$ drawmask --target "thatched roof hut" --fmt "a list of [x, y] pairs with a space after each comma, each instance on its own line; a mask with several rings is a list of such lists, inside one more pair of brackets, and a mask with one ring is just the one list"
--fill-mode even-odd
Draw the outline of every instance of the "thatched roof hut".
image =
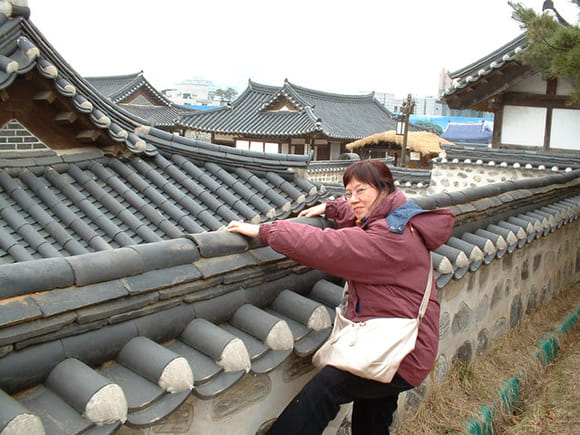
[[[403, 143], [403, 136], [398, 134], [393, 130], [383, 132], [374, 134], [370, 136], [357, 140], [346, 145], [346, 149], [352, 152], [357, 152], [363, 157], [370, 157], [371, 149], [380, 152], [385, 152], [389, 154], [394, 154], [396, 158], [400, 158], [400, 154]], [[407, 138], [407, 152], [413, 152], [420, 153], [421, 157], [421, 164], [411, 166], [423, 167], [427, 165], [427, 160], [438, 154], [442, 151], [440, 147], [440, 143], [454, 145], [454, 143], [442, 138], [434, 133], [426, 131], [409, 131]], [[363, 151], [364, 146], [368, 149]], [[367, 156], [363, 156], [365, 154], [370, 154]]]

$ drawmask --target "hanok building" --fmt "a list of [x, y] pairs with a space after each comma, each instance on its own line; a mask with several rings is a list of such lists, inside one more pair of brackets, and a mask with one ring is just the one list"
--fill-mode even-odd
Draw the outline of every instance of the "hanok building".
[[484, 57], [450, 74], [452, 81], [451, 87], [445, 91], [443, 98], [451, 109], [473, 109], [494, 113], [492, 147], [519, 147], [540, 149], [546, 151], [567, 151], [580, 149], [577, 138], [580, 137], [580, 105], [570, 105], [570, 97], [573, 90], [572, 84], [561, 79], [544, 80], [539, 73], [522, 64], [518, 59], [518, 54], [526, 49], [527, 39], [524, 32], [508, 43]]
[[238, 148], [253, 149], [262, 151], [304, 155], [314, 150], [314, 160], [336, 160], [345, 150], [345, 145], [355, 140], [377, 133], [395, 128], [396, 124], [390, 112], [376, 100], [373, 93], [365, 95], [342, 95], [304, 88], [291, 83], [287, 79], [282, 87], [259, 84], [250, 80], [247, 88], [234, 102], [227, 106], [181, 117], [179, 123], [184, 129], [184, 135], [188, 137], [203, 135], [209, 141]]
[[[303, 207], [325, 199], [325, 190], [300, 176], [308, 168], [309, 156], [251, 152], [180, 137], [151, 126], [141, 127], [139, 119], [105, 97], [72, 69], [29, 20], [30, 10], [19, 1], [0, 21], [0, 93], [1, 125], [6, 134], [0, 157], [0, 434], [51, 434], [166, 433], [255, 433], [268, 424], [315, 373], [310, 358], [330, 332], [333, 310], [342, 297], [342, 279], [299, 264], [254, 240], [218, 230], [232, 218], [256, 222], [293, 217]], [[436, 368], [425, 384], [401, 395], [398, 420], [415, 411], [432, 384], [441, 383], [453, 361], [468, 362], [485, 352], [499, 336], [576, 279], [579, 269], [577, 242], [580, 232], [580, 170], [416, 198], [422, 208], [450, 207], [458, 214], [451, 240], [431, 253], [441, 305], [440, 342]], [[299, 218], [304, 223], [327, 229], [333, 222], [321, 218]], [[334, 423], [337, 430], [347, 409], [343, 409]]]
[[170, 132], [177, 132], [176, 121], [181, 115], [194, 113], [198, 111], [184, 106], [177, 105], [156, 89], [144, 76], [143, 71], [133, 74], [113, 76], [85, 77], [87, 81], [112, 102], [119, 105], [123, 109], [143, 120], [143, 123]]

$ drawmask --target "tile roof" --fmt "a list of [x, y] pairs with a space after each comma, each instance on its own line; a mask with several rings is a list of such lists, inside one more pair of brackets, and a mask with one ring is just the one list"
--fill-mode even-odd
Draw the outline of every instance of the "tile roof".
[[489, 148], [484, 145], [442, 145], [443, 153], [432, 161], [439, 163], [450, 163], [477, 166], [483, 165], [493, 167], [493, 166], [513, 168], [514, 169], [529, 169], [554, 172], [565, 171], [569, 171], [580, 169], [580, 154], [572, 152], [568, 153], [556, 153], [531, 150], [505, 149]]
[[[250, 81], [247, 88], [231, 105], [186, 116], [180, 118], [179, 124], [187, 128], [201, 131], [228, 134], [238, 134], [262, 136], [296, 136], [314, 133], [323, 134], [329, 138], [353, 140], [386, 130], [395, 128], [396, 124], [390, 112], [374, 98], [374, 94], [362, 95], [342, 95], [304, 88], [291, 83], [287, 79], [282, 87], [270, 86]], [[279, 110], [282, 105], [285, 109]]]
[[[197, 113], [197, 110], [175, 104], [168, 98], [156, 89], [144, 76], [143, 71], [133, 74], [114, 76], [85, 77], [86, 80], [111, 101], [119, 105], [132, 114], [141, 119], [146, 120], [145, 123], [158, 127], [173, 127], [179, 117], [183, 114]], [[138, 92], [142, 92], [146, 94], [148, 98], [141, 96], [137, 98]]]
[[112, 101], [116, 103], [122, 102], [135, 93], [136, 89], [144, 88], [154, 97], [158, 106], [171, 106], [173, 102], [154, 88], [144, 76], [143, 71], [140, 72], [132, 74], [116, 76], [85, 77], [85, 79], [101, 92], [104, 95]]
[[[51, 150], [22, 153], [12, 152], [9, 159], [0, 159], [0, 229], [3, 236], [0, 245], [0, 263], [10, 263], [46, 257], [75, 255], [179, 237], [185, 234], [216, 230], [233, 220], [244, 220], [258, 223], [270, 219], [287, 217], [324, 196], [324, 189], [303, 179], [297, 180], [292, 172], [280, 172], [279, 162], [261, 158], [260, 153], [234, 154], [237, 158], [228, 170], [222, 163], [228, 158], [223, 146], [214, 148], [222, 154], [218, 159], [195, 160], [178, 153], [159, 153], [152, 157], [129, 156], [125, 158], [108, 158], [98, 151], [60, 156]], [[261, 174], [250, 171], [257, 163], [261, 164]], [[198, 158], [204, 153], [200, 149]]]
[[452, 95], [479, 81], [483, 81], [491, 74], [504, 68], [508, 64], [516, 62], [516, 55], [525, 49], [527, 40], [526, 33], [522, 33], [506, 44], [478, 60], [464, 67], [449, 74], [452, 80], [450, 88], [445, 90], [444, 97]]

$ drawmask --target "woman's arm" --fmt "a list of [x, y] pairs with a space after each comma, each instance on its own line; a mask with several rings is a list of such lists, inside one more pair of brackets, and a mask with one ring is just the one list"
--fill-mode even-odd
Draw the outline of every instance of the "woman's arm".
[[312, 217], [319, 216], [325, 213], [326, 207], [326, 203], [324, 203], [302, 210], [298, 215], [298, 217]]
[[238, 221], [232, 221], [226, 226], [226, 231], [231, 232], [236, 232], [246, 236], [254, 238], [258, 236], [259, 230], [259, 225], [246, 223]]

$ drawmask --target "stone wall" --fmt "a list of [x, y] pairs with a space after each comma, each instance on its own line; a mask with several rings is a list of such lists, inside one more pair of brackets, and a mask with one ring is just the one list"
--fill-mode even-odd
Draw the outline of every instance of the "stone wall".
[[434, 164], [431, 174], [431, 179], [427, 194], [433, 194], [443, 192], [456, 191], [468, 188], [526, 178], [535, 178], [549, 175], [554, 173], [551, 169], [545, 170], [521, 168], [517, 166], [498, 165], [494, 166], [478, 164], [462, 164], [444, 163], [442, 164]]
[[516, 326], [531, 312], [539, 306], [549, 301], [562, 290], [580, 280], [580, 220], [576, 220], [549, 234], [533, 240], [522, 247], [504, 255], [457, 280], [451, 281], [437, 293], [441, 304], [440, 331], [440, 344], [436, 367], [423, 385], [400, 396], [398, 421], [403, 421], [414, 413], [430, 386], [441, 383], [452, 364], [458, 361], [469, 362], [484, 355], [497, 339]]

